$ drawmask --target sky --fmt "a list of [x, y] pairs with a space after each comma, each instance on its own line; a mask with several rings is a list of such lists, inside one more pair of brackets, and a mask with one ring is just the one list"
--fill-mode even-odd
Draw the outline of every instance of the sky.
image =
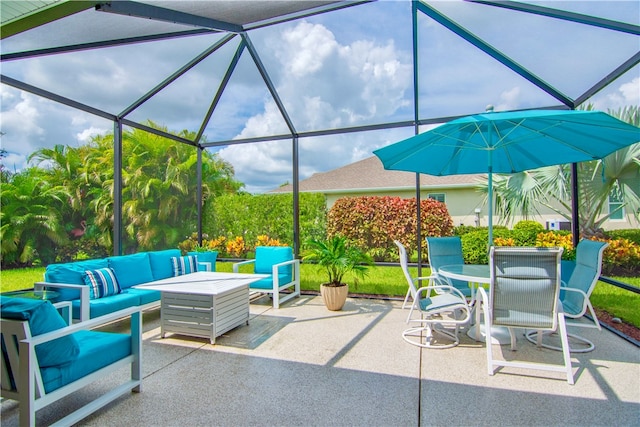
[[[381, 1], [248, 32], [295, 127], [300, 132], [413, 120], [414, 115], [410, 1]], [[438, 9], [570, 97], [577, 97], [640, 50], [640, 38], [632, 35], [474, 4], [451, 1], [432, 3]], [[110, 112], [117, 114], [220, 38], [209, 35], [1, 63], [2, 74]], [[421, 13], [418, 20], [419, 113], [421, 119], [478, 113], [491, 103], [496, 111], [561, 105], [558, 101]], [[0, 84], [0, 142], [8, 156], [2, 162], [10, 171], [25, 168], [28, 156], [37, 149], [58, 144], [77, 146], [114, 129], [111, 122]], [[289, 133], [284, 120], [251, 59], [245, 50], [204, 133], [208, 141], [226, 141], [241, 138]], [[151, 120], [173, 131], [197, 131], [238, 44], [238, 36], [128, 116], [133, 121]], [[415, 133], [413, 127], [299, 139], [300, 179], [372, 156], [373, 150], [409, 137]], [[252, 194], [268, 191], [292, 180], [292, 140], [251, 143], [212, 149], [233, 165], [237, 177]], [[635, 24], [640, 20], [639, 1], [554, 1], [537, 3]], [[636, 66], [589, 100], [598, 109], [605, 110], [640, 104], [640, 67]], [[64, 35], [64, 26], [42, 27], [31, 36], [39, 43], [52, 42]], [[30, 38], [10, 37], [1, 43], [2, 54], [30, 45]], [[79, 20], [64, 25], [82, 25]], [[93, 28], [97, 38], [101, 28]]]

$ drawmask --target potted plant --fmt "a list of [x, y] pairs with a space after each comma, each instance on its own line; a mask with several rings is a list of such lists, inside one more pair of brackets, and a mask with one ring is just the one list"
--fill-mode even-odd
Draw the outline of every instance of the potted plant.
[[308, 248], [303, 254], [302, 260], [316, 262], [318, 266], [324, 269], [328, 273], [327, 282], [321, 284], [320, 289], [323, 300], [328, 309], [334, 311], [341, 310], [346, 300], [348, 292], [348, 285], [343, 280], [346, 274], [352, 274], [357, 285], [357, 278], [362, 278], [366, 275], [368, 266], [372, 264], [371, 258], [357, 248], [348, 245], [346, 236], [336, 235], [324, 241], [311, 239], [307, 242]]
[[194, 255], [198, 257], [198, 262], [208, 264], [208, 270], [212, 271], [216, 271], [216, 263], [218, 252], [216, 249], [219, 242], [218, 240], [208, 240], [208, 234], [203, 234], [203, 239], [201, 245], [198, 241], [198, 237], [197, 233], [192, 233], [192, 235], [182, 242], [178, 243], [178, 247], [181, 251], [182, 255]]

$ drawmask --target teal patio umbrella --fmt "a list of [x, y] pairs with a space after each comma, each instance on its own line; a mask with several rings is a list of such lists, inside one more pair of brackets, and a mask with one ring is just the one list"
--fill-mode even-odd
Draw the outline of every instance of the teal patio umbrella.
[[599, 111], [553, 110], [527, 110], [515, 112], [488, 112], [456, 119], [425, 132], [374, 151], [375, 155], [380, 158], [385, 169], [407, 171], [439, 176], [488, 173], [488, 185], [489, 245], [493, 243], [492, 224], [493, 210], [492, 173], [509, 174], [548, 166], [600, 159], [620, 149], [640, 141], [640, 129]]

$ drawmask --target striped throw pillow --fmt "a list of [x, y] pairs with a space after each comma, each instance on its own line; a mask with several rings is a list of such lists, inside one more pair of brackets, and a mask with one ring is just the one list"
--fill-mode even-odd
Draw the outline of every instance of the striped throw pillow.
[[96, 270], [86, 270], [83, 278], [85, 283], [90, 289], [90, 299], [97, 299], [112, 295], [119, 294], [121, 290], [113, 269], [109, 268], [103, 268]]
[[197, 265], [197, 256], [185, 256], [181, 257], [172, 257], [171, 261], [173, 268], [174, 276], [178, 276], [199, 271], [198, 270]]

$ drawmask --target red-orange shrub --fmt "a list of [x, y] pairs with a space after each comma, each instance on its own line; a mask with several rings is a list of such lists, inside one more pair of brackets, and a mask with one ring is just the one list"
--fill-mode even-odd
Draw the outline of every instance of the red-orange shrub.
[[[327, 233], [329, 237], [338, 234], [344, 235], [353, 243], [377, 260], [398, 260], [398, 251], [392, 240], [399, 240], [408, 248], [416, 248], [416, 206], [416, 198], [405, 199], [400, 197], [382, 196], [363, 196], [361, 197], [346, 197], [337, 200], [328, 213], [327, 218]], [[426, 255], [426, 243], [423, 237], [430, 236], [442, 236], [451, 235], [453, 230], [453, 223], [445, 204], [432, 199], [421, 200], [421, 218], [422, 246]]]

